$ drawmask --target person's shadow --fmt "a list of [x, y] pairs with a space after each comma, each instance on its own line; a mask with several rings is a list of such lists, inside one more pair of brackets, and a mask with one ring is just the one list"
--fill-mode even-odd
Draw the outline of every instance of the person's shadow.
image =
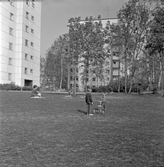
[[87, 115], [87, 112], [82, 110], [80, 110], [78, 109], [77, 111], [86, 115]]

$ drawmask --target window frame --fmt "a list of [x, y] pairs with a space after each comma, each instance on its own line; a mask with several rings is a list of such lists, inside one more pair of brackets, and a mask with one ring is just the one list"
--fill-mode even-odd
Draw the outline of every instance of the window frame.
[[10, 12], [10, 20], [13, 21], [14, 19], [14, 14]]
[[34, 34], [34, 29], [31, 28], [31, 33]]
[[31, 20], [34, 21], [34, 17], [35, 16], [31, 15]]
[[8, 65], [12, 65], [12, 58], [9, 57], [8, 61]]
[[29, 7], [29, 0], [26, 0], [26, 3]]
[[35, 0], [32, 0], [32, 7], [35, 8]]
[[28, 60], [28, 55], [29, 54], [25, 53], [25, 60]]
[[34, 43], [32, 41], [31, 43], [31, 47], [34, 47]]
[[29, 12], [26, 11], [26, 19], [29, 19]]
[[13, 51], [13, 43], [9, 42], [9, 50]]
[[25, 39], [25, 46], [29, 47], [28, 46], [28, 41], [29, 40]]
[[8, 73], [8, 80], [11, 81], [12, 81], [12, 73]]
[[24, 74], [27, 74], [27, 70], [28, 70], [25, 66], [24, 70]]
[[25, 25], [25, 30], [28, 34], [29, 30], [29, 26]]
[[9, 27], [9, 33], [12, 37], [13, 35], [13, 28]]

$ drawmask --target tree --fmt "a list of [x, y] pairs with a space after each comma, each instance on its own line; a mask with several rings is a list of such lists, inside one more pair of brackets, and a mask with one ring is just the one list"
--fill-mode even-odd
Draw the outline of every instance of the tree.
[[122, 58], [124, 62], [125, 82], [125, 92], [127, 92], [128, 77], [130, 80], [130, 88], [129, 92], [130, 94], [131, 90], [135, 76], [136, 71], [138, 67], [137, 66], [138, 59], [140, 58], [145, 42], [145, 38], [149, 24], [149, 16], [148, 9], [141, 3], [135, 0], [129, 0], [120, 10], [118, 14], [119, 23], [117, 29], [117, 34], [122, 44]]
[[92, 17], [88, 18], [87, 16], [85, 20], [82, 24], [81, 22], [82, 28], [82, 49], [83, 53], [82, 51], [81, 57], [83, 61], [84, 66], [83, 77], [84, 81], [85, 79], [85, 86], [87, 86], [88, 82], [89, 75], [92, 76], [94, 71], [96, 74], [97, 80], [99, 77], [101, 81], [102, 77], [102, 76], [99, 75], [99, 71], [95, 69], [101, 69], [102, 67], [102, 65], [105, 59], [105, 55], [106, 55], [103, 48], [104, 44], [104, 32], [101, 21], [101, 17], [99, 16], [97, 20], [94, 20]]
[[80, 17], [76, 18], [70, 18], [68, 22], [69, 34], [68, 32], [69, 44], [69, 50], [70, 62], [69, 64], [73, 66], [74, 70], [74, 78], [73, 95], [77, 94], [76, 93], [76, 70], [78, 63], [79, 56], [82, 51], [81, 50], [82, 31], [81, 28], [82, 27], [80, 23]]
[[60, 36], [54, 41], [54, 42], [47, 52], [46, 55], [45, 61], [45, 65], [44, 72], [47, 79], [47, 84], [52, 87], [54, 87], [60, 89], [65, 88], [66, 90], [67, 82], [67, 67], [66, 50], [68, 50], [68, 34], [64, 34]]
[[60, 82], [59, 89], [62, 89], [63, 82], [64, 72], [64, 64], [66, 64], [65, 60], [66, 62], [66, 59], [65, 58], [67, 50], [68, 50], [68, 34], [64, 34], [63, 36], [59, 36], [58, 42], [59, 46], [58, 45], [59, 49], [58, 47], [58, 53], [60, 56]]
[[153, 16], [150, 27], [148, 36], [147, 37], [147, 42], [146, 49], [148, 49], [150, 54], [150, 56], [154, 56], [159, 60], [160, 64], [160, 70], [159, 85], [162, 89], [162, 96], [164, 96], [164, 89], [163, 91], [164, 83], [164, 16], [164, 7], [157, 6], [159, 7], [155, 8], [152, 16]]
[[46, 61], [44, 57], [41, 57], [40, 60], [40, 79], [41, 87], [42, 89], [45, 85], [46, 81], [45, 77], [46, 79], [44, 71], [45, 65], [45, 61]]

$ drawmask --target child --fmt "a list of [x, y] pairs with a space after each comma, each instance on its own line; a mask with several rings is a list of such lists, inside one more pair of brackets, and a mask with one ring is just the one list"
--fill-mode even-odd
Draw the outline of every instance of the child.
[[93, 115], [91, 112], [91, 106], [93, 103], [91, 92], [91, 89], [89, 88], [88, 87], [87, 92], [85, 96], [85, 101], [87, 105], [87, 115]]
[[101, 99], [100, 105], [102, 106], [103, 114], [105, 112], [106, 108], [105, 102], [106, 103], [107, 102], [108, 104], [108, 102], [106, 98], [106, 94], [108, 93], [102, 93], [102, 99], [101, 97], [102, 101]]
[[31, 98], [41, 98], [41, 93], [38, 92], [38, 88], [37, 85], [34, 85], [33, 88], [33, 90], [31, 94]]

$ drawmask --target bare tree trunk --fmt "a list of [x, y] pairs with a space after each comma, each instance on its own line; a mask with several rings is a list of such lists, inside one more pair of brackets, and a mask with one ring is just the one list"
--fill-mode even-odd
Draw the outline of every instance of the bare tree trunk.
[[74, 79], [73, 92], [73, 96], [77, 95], [76, 94], [76, 65], [74, 65]]
[[60, 82], [59, 89], [62, 89], [62, 85], [63, 77], [63, 57], [61, 53], [61, 73]]
[[68, 65], [68, 73], [67, 84], [67, 88], [69, 91], [70, 87], [70, 67]]
[[160, 60], [161, 64], [161, 81], [162, 79], [161, 84], [162, 90], [161, 88], [162, 92], [162, 97], [164, 97], [164, 59], [162, 62], [162, 55], [161, 58], [161, 62]]
[[162, 78], [163, 74], [162, 67], [162, 62], [160, 60], [160, 74], [158, 84], [158, 89], [159, 91], [162, 85]]
[[136, 69], [135, 71], [135, 66], [132, 72], [132, 75], [130, 84], [130, 88], [128, 93], [131, 93], [133, 84], [133, 81]]
[[131, 82], [130, 85], [129, 92], [128, 93], [130, 94], [132, 90], [133, 82]]
[[127, 63], [125, 58], [125, 93], [127, 93]]
[[120, 92], [120, 61], [119, 59], [119, 63], [118, 76], [118, 92]]

